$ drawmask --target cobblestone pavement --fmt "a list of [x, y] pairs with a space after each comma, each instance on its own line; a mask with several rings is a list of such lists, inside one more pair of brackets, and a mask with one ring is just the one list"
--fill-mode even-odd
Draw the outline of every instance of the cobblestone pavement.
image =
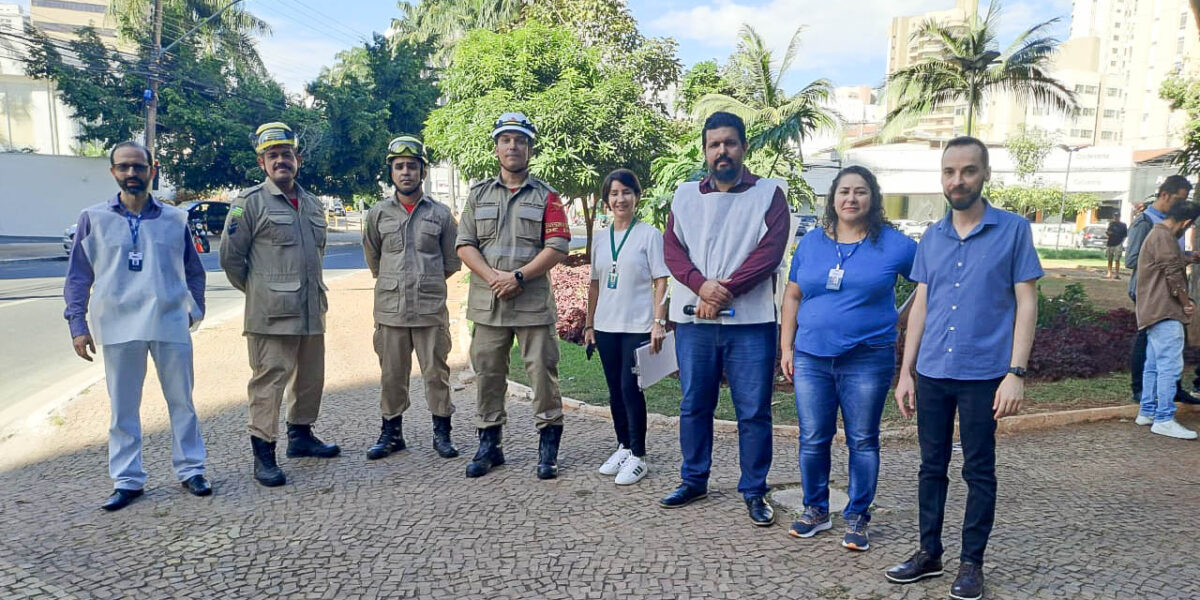
[[[107, 398], [102, 388], [93, 389], [47, 419], [0, 443], [0, 598], [733, 598], [945, 598], [952, 576], [901, 587], [885, 583], [881, 571], [915, 550], [917, 449], [910, 441], [885, 444], [871, 552], [853, 555], [840, 547], [836, 533], [798, 541], [787, 536], [788, 514], [774, 528], [753, 528], [737, 492], [736, 438], [717, 438], [712, 495], [705, 501], [674, 511], [659, 510], [656, 500], [676, 485], [679, 457], [675, 431], [658, 427], [649, 432], [651, 475], [637, 486], [619, 488], [594, 471], [612, 449], [611, 423], [598, 418], [569, 413], [557, 481], [535, 479], [536, 438], [528, 405], [512, 402], [505, 442], [508, 464], [482, 479], [467, 480], [462, 473], [475, 445], [470, 432], [474, 388], [455, 391], [454, 437], [465, 456], [445, 461], [432, 452], [430, 417], [420, 397], [406, 416], [405, 433], [411, 449], [372, 463], [363, 456], [378, 431], [377, 363], [370, 349], [370, 278], [356, 275], [333, 284], [328, 345], [329, 383], [318, 434], [343, 446], [343, 456], [330, 460], [280, 458], [290, 482], [282, 488], [266, 489], [252, 482], [243, 389], [249, 372], [237, 321], [197, 334], [197, 395], [216, 494], [209, 498], [189, 497], [171, 477], [166, 411], [151, 375], [143, 408], [148, 483], [146, 496], [118, 514], [97, 509], [112, 486], [106, 475]], [[1095, 598], [1184, 599], [1200, 597], [1196, 509], [1200, 504], [1200, 443], [1164, 439], [1130, 423], [1104, 423], [1014, 436], [1001, 440], [999, 508], [987, 568], [989, 598]], [[947, 569], [955, 570], [965, 485], [952, 479], [947, 532]], [[778, 485], [797, 482], [795, 439], [778, 438], [771, 480]], [[845, 450], [836, 449], [834, 485], [845, 486]]]

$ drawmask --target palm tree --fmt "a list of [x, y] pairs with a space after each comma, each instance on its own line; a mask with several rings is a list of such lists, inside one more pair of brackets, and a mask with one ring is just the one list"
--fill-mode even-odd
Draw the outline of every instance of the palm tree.
[[995, 50], [1001, 3], [992, 1], [983, 19], [975, 18], [966, 27], [941, 23], [933, 20], [924, 21], [911, 38], [931, 41], [937, 48], [935, 53], [890, 75], [887, 80], [897, 106], [886, 116], [889, 124], [909, 121], [941, 107], [963, 102], [967, 104], [967, 135], [974, 134], [975, 114], [986, 99], [993, 94], [1003, 93], [1038, 106], [1048, 106], [1064, 112], [1074, 112], [1078, 107], [1073, 93], [1047, 73], [1060, 41], [1047, 35], [1047, 30], [1058, 22], [1057, 18], [1037, 24], [1021, 34], [1002, 52]]
[[734, 95], [715, 93], [705, 95], [696, 102], [693, 113], [698, 119], [717, 111], [731, 112], [746, 121], [749, 138], [749, 150], [768, 149], [776, 156], [772, 170], [780, 157], [788, 156], [794, 148], [796, 160], [803, 163], [802, 142], [819, 130], [836, 128], [837, 115], [822, 105], [832, 95], [832, 84], [826, 79], [814, 80], [794, 95], [788, 95], [782, 88], [782, 78], [790, 67], [799, 48], [801, 28], [796, 30], [781, 60], [776, 61], [772, 52], [758, 33], [750, 25], [742, 25], [739, 47], [731, 59], [730, 69], [741, 91]]
[[[202, 55], [231, 57], [233, 62], [248, 66], [261, 73], [265, 72], [255, 44], [255, 36], [270, 33], [271, 29], [267, 23], [247, 11], [241, 6], [234, 6], [224, 11], [211, 23], [200, 28], [190, 39], [190, 44], [200, 49]], [[163, 0], [163, 8], [166, 27], [163, 34], [163, 45], [167, 46], [178, 35], [203, 22], [214, 14], [228, 6], [231, 0]], [[145, 0], [109, 0], [107, 15], [115, 21], [117, 30], [127, 39], [136, 41], [146, 34], [147, 23], [152, 22], [154, 2]]]
[[405, 0], [401, 0], [398, 4], [403, 16], [393, 21], [393, 27], [400, 31], [410, 40], [423, 43], [438, 39], [447, 49], [468, 31], [479, 28], [497, 31], [520, 20], [526, 0], [421, 0], [416, 4]]

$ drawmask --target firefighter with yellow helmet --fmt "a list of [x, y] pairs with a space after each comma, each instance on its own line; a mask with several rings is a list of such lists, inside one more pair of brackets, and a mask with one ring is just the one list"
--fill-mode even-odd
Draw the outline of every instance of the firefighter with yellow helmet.
[[450, 439], [451, 419], [454, 409], [451, 400], [447, 359], [451, 346], [446, 279], [462, 268], [455, 250], [457, 227], [450, 209], [424, 193], [423, 182], [428, 173], [429, 159], [422, 140], [410, 135], [402, 135], [389, 142], [386, 160], [390, 181], [396, 190], [392, 197], [373, 206], [366, 215], [363, 237], [363, 250], [367, 265], [376, 279], [373, 316], [375, 320], [374, 347], [380, 361], [382, 426], [378, 442], [367, 451], [367, 459], [379, 459], [407, 447], [401, 431], [403, 414], [410, 405], [409, 382], [413, 353], [417, 358], [424, 382], [425, 398], [433, 420], [433, 448], [443, 458], [457, 457], [459, 453]]
[[322, 268], [327, 236], [326, 221], [322, 203], [295, 183], [301, 163], [296, 135], [285, 123], [273, 122], [258, 127], [253, 139], [258, 161], [267, 178], [260, 184], [241, 191], [232, 203], [220, 247], [220, 264], [232, 285], [246, 294], [244, 326], [252, 375], [248, 385], [251, 444], [254, 455], [254, 476], [262, 485], [271, 487], [285, 484], [285, 476], [276, 463], [275, 451], [280, 405], [287, 394], [287, 456], [329, 458], [339, 455], [339, 446], [324, 443], [311, 432], [319, 413], [324, 383], [324, 316], [328, 307]]

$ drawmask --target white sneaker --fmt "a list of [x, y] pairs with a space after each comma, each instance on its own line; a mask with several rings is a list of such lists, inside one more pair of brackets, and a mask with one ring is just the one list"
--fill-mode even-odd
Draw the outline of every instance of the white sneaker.
[[619, 446], [618, 450], [611, 455], [603, 464], [599, 469], [600, 474], [611, 476], [617, 474], [623, 464], [632, 454], [631, 450], [627, 449], [623, 446]]
[[1151, 432], [1157, 434], [1180, 439], [1187, 439], [1189, 440], [1197, 438], [1197, 433], [1181, 425], [1173, 419], [1168, 421], [1154, 423], [1151, 428]]
[[642, 458], [631, 455], [622, 465], [619, 472], [616, 476], [615, 481], [616, 485], [629, 485], [637, 483], [647, 475], [648, 471], [648, 463]]
[[1153, 417], [1139, 414], [1135, 420], [1135, 424], [1140, 426], [1151, 425], [1154, 423]]

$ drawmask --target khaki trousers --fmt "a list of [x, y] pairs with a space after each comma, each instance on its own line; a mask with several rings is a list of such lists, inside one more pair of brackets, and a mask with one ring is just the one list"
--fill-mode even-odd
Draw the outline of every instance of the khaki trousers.
[[448, 356], [451, 346], [451, 341], [448, 324], [424, 327], [395, 327], [377, 324], [373, 338], [374, 348], [380, 360], [381, 372], [381, 411], [383, 417], [389, 419], [402, 415], [410, 405], [409, 386], [411, 371], [412, 355], [415, 351], [424, 382], [425, 396], [430, 411], [434, 416], [449, 417], [455, 412], [450, 396]]
[[509, 361], [514, 335], [519, 343], [522, 360], [534, 394], [533, 398], [535, 425], [540, 429], [549, 425], [561, 425], [563, 421], [562, 404], [558, 381], [558, 369], [559, 353], [554, 325], [496, 327], [476, 323], [470, 350], [472, 363], [476, 371], [477, 397], [476, 427], [481, 429], [506, 424], [505, 405]]
[[287, 422], [291, 424], [308, 425], [315, 423], [319, 413], [324, 381], [324, 335], [274, 335], [246, 334], [252, 375], [248, 387], [250, 402], [250, 434], [270, 442], [275, 441], [281, 403], [286, 391], [288, 404]]

